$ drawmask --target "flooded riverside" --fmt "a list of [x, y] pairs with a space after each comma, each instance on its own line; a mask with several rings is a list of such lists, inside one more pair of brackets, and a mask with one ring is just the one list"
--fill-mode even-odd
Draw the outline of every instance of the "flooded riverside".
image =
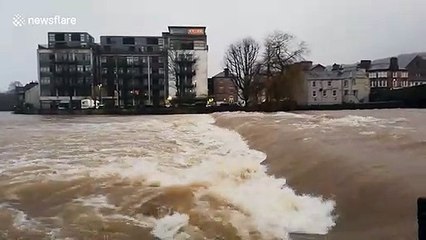
[[238, 133], [216, 126], [212, 115], [149, 116], [114, 117], [104, 116], [24, 116], [0, 112], [0, 239], [288, 239], [290, 233], [325, 234], [335, 225], [335, 201], [312, 194], [298, 194], [286, 184], [285, 178], [276, 178], [267, 174], [267, 166], [261, 164], [266, 158], [265, 153], [250, 149]]
[[250, 147], [266, 153], [268, 157], [264, 163], [268, 168], [268, 174], [286, 179], [288, 185], [299, 194], [311, 194], [335, 201], [336, 226], [322, 239], [343, 239], [347, 240], [372, 239], [417, 239], [417, 213], [416, 205], [417, 197], [426, 197], [426, 109], [384, 109], [378, 110], [331, 111], [316, 111], [292, 113], [273, 113], [269, 114], [251, 113], [233, 113], [215, 114], [216, 124], [239, 132], [248, 142]]
[[139, 116], [21, 116], [0, 112], [0, 239], [231, 239], [294, 239], [415, 239], [417, 234], [416, 213], [416, 198], [426, 195], [426, 111], [413, 109], [380, 110], [283, 113], [218, 113], [211, 115]]

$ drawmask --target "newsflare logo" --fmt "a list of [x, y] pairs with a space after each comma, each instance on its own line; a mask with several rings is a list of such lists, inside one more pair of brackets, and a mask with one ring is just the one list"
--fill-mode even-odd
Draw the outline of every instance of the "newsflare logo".
[[48, 17], [24, 17], [20, 14], [15, 14], [12, 18], [12, 24], [16, 27], [22, 27], [26, 25], [28, 26], [43, 25], [76, 25], [78, 20], [74, 17], [63, 17], [59, 15], [52, 16]]
[[12, 21], [13, 25], [17, 27], [21, 27], [25, 25], [26, 23], [26, 19], [21, 16], [20, 14], [17, 14], [13, 16]]

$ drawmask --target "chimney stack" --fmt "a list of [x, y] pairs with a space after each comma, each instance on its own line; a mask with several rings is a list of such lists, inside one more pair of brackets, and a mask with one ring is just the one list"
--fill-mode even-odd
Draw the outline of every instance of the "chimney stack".
[[313, 64], [313, 62], [311, 61], [301, 61], [299, 64], [301, 67], [303, 71], [308, 71], [312, 68]]
[[370, 60], [361, 60], [360, 64], [357, 66], [362, 69], [369, 70], [371, 66], [372, 61]]
[[398, 58], [394, 57], [393, 56], [390, 60], [390, 70], [395, 71], [399, 70]]
[[225, 77], [229, 77], [229, 70], [230, 69], [226, 68], [224, 70]]
[[341, 65], [335, 63], [334, 65], [333, 63], [332, 70], [333, 71], [337, 71], [341, 70]]

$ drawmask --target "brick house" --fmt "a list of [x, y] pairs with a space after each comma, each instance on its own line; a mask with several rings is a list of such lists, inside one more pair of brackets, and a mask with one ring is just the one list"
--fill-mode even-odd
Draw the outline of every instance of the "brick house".
[[238, 90], [233, 81], [230, 74], [228, 69], [223, 69], [225, 70], [221, 72], [209, 79], [209, 96], [214, 99], [217, 105], [226, 104], [232, 104], [238, 102]]

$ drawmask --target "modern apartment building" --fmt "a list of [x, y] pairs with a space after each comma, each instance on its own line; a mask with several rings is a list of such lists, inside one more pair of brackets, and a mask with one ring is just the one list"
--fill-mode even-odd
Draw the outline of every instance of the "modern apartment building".
[[208, 49], [206, 31], [206, 27], [180, 26], [171, 26], [168, 31], [156, 36], [101, 36], [100, 44], [96, 44], [92, 36], [84, 32], [48, 32], [48, 45], [39, 45], [38, 52], [41, 109], [78, 108], [82, 99], [89, 98], [98, 100], [104, 105], [109, 107], [130, 108], [145, 106], [163, 106], [169, 101], [175, 99], [200, 100], [206, 100], [208, 95], [208, 86], [207, 67]]
[[100, 102], [110, 106], [114, 106], [122, 108], [145, 106], [160, 106], [164, 104], [168, 96], [167, 79], [167, 57], [164, 45], [164, 39], [160, 36], [101, 36], [100, 67], [100, 83], [98, 87]]
[[94, 42], [94, 38], [89, 34], [85, 32], [48, 32], [48, 45], [39, 45], [37, 52], [38, 58], [38, 71], [40, 87], [40, 109], [47, 109], [70, 108], [78, 108], [82, 99], [93, 96], [93, 87], [96, 83], [97, 67], [97, 46]]
[[163, 33], [164, 42], [168, 52], [169, 78], [169, 98], [186, 98], [207, 99], [208, 95], [208, 47], [207, 42], [206, 27], [184, 26], [170, 26], [169, 31]]

